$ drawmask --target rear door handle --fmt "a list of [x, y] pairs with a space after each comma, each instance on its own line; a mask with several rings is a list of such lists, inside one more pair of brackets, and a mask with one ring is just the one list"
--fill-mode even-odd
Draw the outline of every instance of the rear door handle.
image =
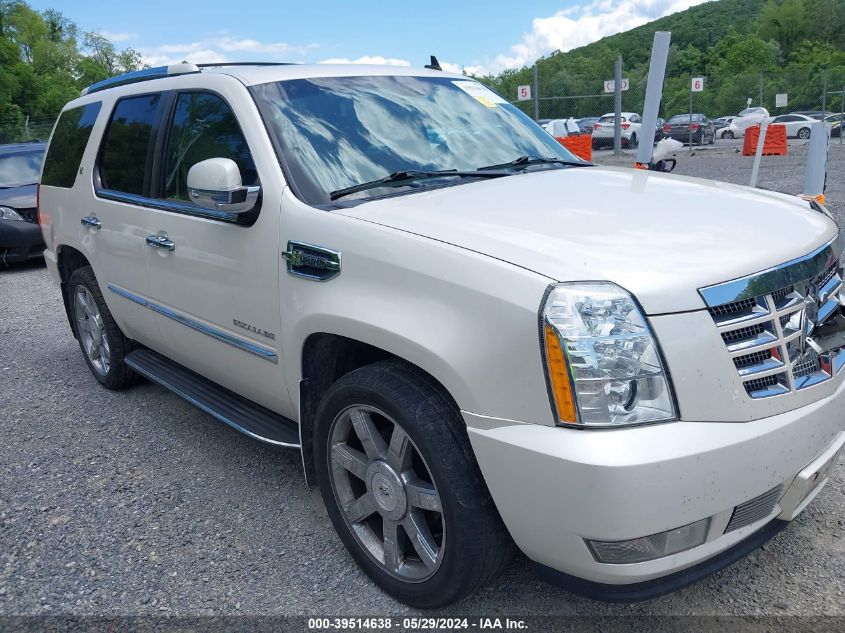
[[95, 229], [100, 229], [102, 225], [101, 221], [97, 218], [93, 216], [86, 216], [81, 218], [81, 224]]
[[157, 248], [161, 248], [170, 251], [175, 251], [175, 243], [171, 240], [165, 236], [157, 235], [151, 235], [146, 237], [146, 243], [150, 246]]

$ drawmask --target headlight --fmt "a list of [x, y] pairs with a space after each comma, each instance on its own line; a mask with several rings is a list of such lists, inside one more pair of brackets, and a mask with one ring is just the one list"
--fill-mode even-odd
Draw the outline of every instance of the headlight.
[[564, 425], [615, 427], [634, 424], [672, 421], [677, 419], [671, 388], [656, 341], [632, 296], [614, 284], [607, 282], [586, 282], [556, 285], [550, 292], [543, 308], [543, 336], [550, 390], [559, 422]]
[[7, 220], [16, 220], [23, 221], [24, 219], [19, 213], [10, 207], [0, 206], [0, 219]]

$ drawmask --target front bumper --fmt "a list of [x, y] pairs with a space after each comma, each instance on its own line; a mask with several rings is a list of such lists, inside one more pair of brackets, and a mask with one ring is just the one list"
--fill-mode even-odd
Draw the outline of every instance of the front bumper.
[[[790, 518], [825, 484], [827, 473], [845, 441], [845, 382], [832, 395], [795, 410], [754, 421], [742, 423], [681, 422], [616, 430], [581, 430], [539, 426], [487, 418], [464, 412], [472, 445], [494, 501], [517, 546], [532, 560], [566, 575], [601, 585], [634, 585], [685, 571], [735, 548], [777, 517]], [[584, 540], [624, 541], [665, 531], [709, 517], [711, 521], [705, 544], [655, 560], [630, 564], [597, 563]], [[725, 532], [735, 507], [765, 493], [782, 484], [784, 493], [771, 512], [745, 527]]]
[[21, 262], [41, 256], [45, 247], [39, 225], [28, 222], [15, 220], [0, 220], [0, 263], [8, 263]]

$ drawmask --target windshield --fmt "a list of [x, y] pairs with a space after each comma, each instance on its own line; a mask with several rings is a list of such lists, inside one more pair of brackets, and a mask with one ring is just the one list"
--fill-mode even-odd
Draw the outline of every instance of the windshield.
[[36, 183], [38, 182], [41, 165], [43, 158], [43, 151], [31, 151], [4, 155], [0, 155], [0, 187], [11, 187]]
[[[301, 197], [310, 204], [329, 204], [331, 193], [405, 171], [472, 171], [491, 164], [510, 162], [524, 155], [580, 162], [552, 137], [519, 110], [477, 82], [453, 77], [373, 76], [348, 77], [322, 77], [290, 80], [254, 86], [253, 93], [286, 164], [288, 174]], [[475, 180], [455, 178], [412, 182], [388, 193], [412, 191], [418, 187], [452, 185]], [[375, 188], [354, 194], [351, 199], [385, 195], [385, 189]]]

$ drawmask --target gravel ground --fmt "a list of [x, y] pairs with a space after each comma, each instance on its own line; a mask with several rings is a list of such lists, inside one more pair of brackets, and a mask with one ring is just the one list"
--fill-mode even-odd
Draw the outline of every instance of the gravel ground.
[[[143, 384], [121, 393], [104, 390], [89, 373], [65, 320], [59, 292], [41, 263], [0, 271], [0, 615], [189, 616], [217, 614], [398, 615], [413, 612], [380, 592], [355, 566], [331, 527], [317, 490], [303, 484], [299, 455], [253, 442], [153, 384]], [[495, 584], [443, 613], [486, 615], [575, 614], [590, 616], [641, 615], [845, 615], [845, 469], [840, 462], [825, 490], [795, 522], [765, 546], [731, 567], [674, 594], [634, 605], [605, 604], [578, 597], [539, 581], [524, 557], [518, 557]], [[751, 163], [724, 145], [681, 156], [677, 172], [746, 183]], [[797, 193], [801, 186], [802, 148], [797, 145], [787, 158], [764, 158], [760, 184]], [[845, 151], [831, 147], [830, 207], [843, 219]], [[596, 154], [597, 162], [612, 162], [612, 156]]]

